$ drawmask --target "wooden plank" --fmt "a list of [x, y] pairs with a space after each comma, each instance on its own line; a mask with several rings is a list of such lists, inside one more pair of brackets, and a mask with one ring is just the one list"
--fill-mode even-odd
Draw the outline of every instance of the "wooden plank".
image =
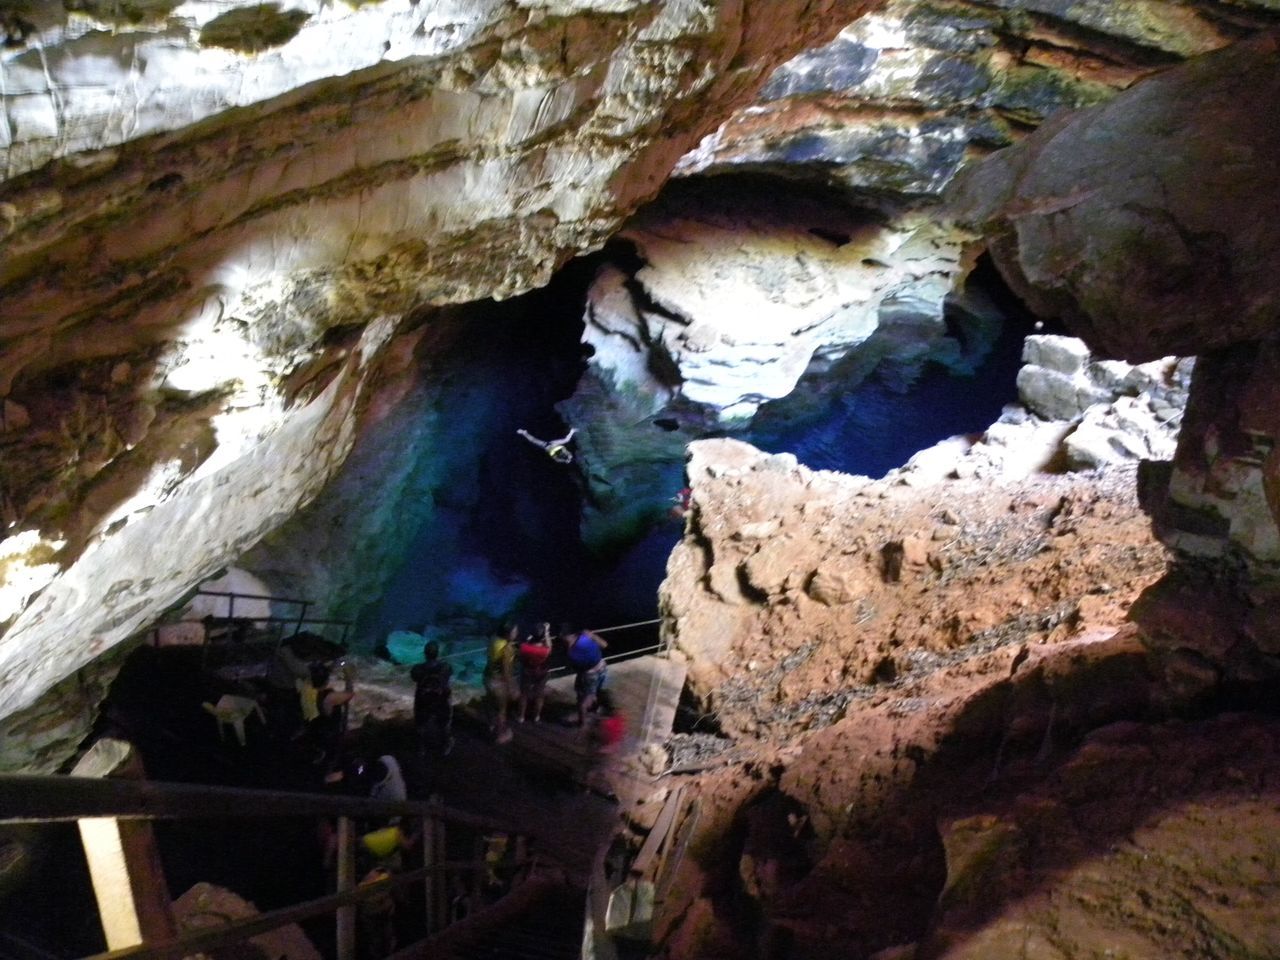
[[675, 833], [670, 850], [659, 872], [661, 876], [655, 879], [656, 893], [655, 903], [659, 904], [664, 901], [674, 883], [679, 867], [698, 824], [701, 812], [701, 801], [696, 797], [691, 801], [689, 810]]
[[129, 871], [119, 832], [119, 821], [113, 818], [87, 818], [79, 821], [78, 826], [97, 904], [105, 941], [109, 949], [119, 949], [143, 943], [141, 924], [128, 877]]
[[[339, 895], [348, 893], [356, 888], [356, 840], [354, 824], [350, 817], [341, 817], [338, 822], [337, 839], [337, 862], [336, 891]], [[356, 909], [354, 903], [347, 903], [336, 910], [336, 949], [338, 960], [355, 960], [355, 933]]]
[[635, 876], [642, 876], [650, 871], [670, 832], [681, 803], [684, 787], [676, 788], [668, 797], [655, 823], [630, 868], [630, 873]]
[[[177, 932], [164, 872], [150, 823], [105, 817], [79, 819], [78, 826], [93, 887], [105, 940], [109, 949], [125, 948], [151, 940], [173, 938]], [[130, 743], [110, 737], [99, 740], [77, 763], [76, 770], [88, 778], [113, 778], [140, 779], [145, 775], [140, 758]]]

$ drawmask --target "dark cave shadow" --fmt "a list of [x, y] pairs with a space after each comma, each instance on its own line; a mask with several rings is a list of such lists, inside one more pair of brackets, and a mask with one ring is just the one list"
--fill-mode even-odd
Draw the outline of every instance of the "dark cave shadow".
[[[960, 945], [1012, 905], [1044, 892], [1062, 871], [1112, 850], [1140, 825], [1177, 806], [1239, 783], [1261, 783], [1264, 770], [1280, 761], [1280, 754], [1235, 756], [1217, 724], [1264, 725], [1276, 720], [1275, 682], [1199, 684], [1170, 693], [1167, 651], [1146, 647], [1130, 627], [1102, 641], [1049, 648], [1032, 663], [979, 689], [951, 717], [948, 733], [931, 755], [918, 745], [894, 748], [895, 757], [917, 767], [904, 783], [889, 790], [873, 819], [847, 823], [815, 858], [811, 872], [764, 909], [743, 887], [739, 860], [756, 838], [746, 826], [745, 812], [775, 790], [781, 771], [756, 770], [761, 787], [739, 812], [723, 841], [700, 859], [714, 912], [728, 927], [750, 932], [755, 944], [739, 943], [745, 955], [792, 959], [832, 955], [832, 940], [812, 936], [815, 927], [841, 931], [844, 957], [863, 958], [894, 945], [919, 943], [914, 960], [928, 960]], [[1039, 830], [1015, 842], [989, 876], [971, 877], [959, 886], [949, 877], [940, 824], [988, 814], [1005, 824], [1028, 797], [1064, 815], [1061, 827], [1032, 823]], [[1179, 743], [1197, 745], [1200, 768], [1159, 765], [1155, 757], [1145, 769], [1126, 765], [1125, 758], [1167, 727]], [[1082, 789], [1079, 768], [1084, 747], [1109, 761]], [[1213, 721], [1219, 713], [1268, 705], [1269, 710]]]

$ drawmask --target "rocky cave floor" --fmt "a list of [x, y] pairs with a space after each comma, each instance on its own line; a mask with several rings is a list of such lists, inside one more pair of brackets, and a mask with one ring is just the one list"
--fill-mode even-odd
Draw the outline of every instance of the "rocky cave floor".
[[[1239, 680], [1165, 630], [1144, 630], [1140, 596], [1166, 573], [1166, 557], [1137, 501], [1135, 468], [1001, 480], [996, 475], [941, 479], [908, 469], [878, 481], [808, 471], [785, 458], [723, 450], [699, 482], [694, 458], [695, 511], [672, 573], [703, 571], [686, 592], [668, 590], [664, 601], [677, 626], [705, 635], [707, 618], [720, 618], [727, 647], [691, 657], [691, 682], [705, 711], [670, 742], [669, 775], [655, 801], [679, 784], [697, 800], [688, 853], [659, 888], [661, 955], [674, 958], [722, 956], [923, 958], [1270, 957], [1280, 955], [1280, 786], [1273, 771], [1280, 756], [1280, 723], [1267, 712], [1266, 686]], [[662, 803], [649, 802], [629, 812], [632, 836], [644, 836]], [[901, 543], [903, 563], [896, 581], [885, 570], [884, 545]], [[1187, 620], [1197, 613], [1195, 589], [1181, 592]]]

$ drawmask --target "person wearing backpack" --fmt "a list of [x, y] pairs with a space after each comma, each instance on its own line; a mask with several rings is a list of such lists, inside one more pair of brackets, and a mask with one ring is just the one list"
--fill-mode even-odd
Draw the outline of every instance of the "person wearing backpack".
[[452, 720], [451, 686], [452, 666], [446, 661], [439, 659], [439, 644], [433, 640], [424, 645], [424, 661], [411, 667], [410, 677], [416, 684], [414, 702], [414, 719], [419, 741], [419, 754], [424, 755], [432, 743], [441, 745], [442, 755], [448, 755], [455, 743], [451, 732]]

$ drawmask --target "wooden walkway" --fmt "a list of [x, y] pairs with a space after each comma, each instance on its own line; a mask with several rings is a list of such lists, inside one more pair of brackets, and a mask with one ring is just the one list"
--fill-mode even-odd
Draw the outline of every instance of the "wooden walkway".
[[645, 656], [608, 665], [607, 683], [616, 707], [627, 721], [624, 741], [610, 754], [602, 756], [597, 749], [591, 721], [585, 729], [566, 725], [565, 720], [576, 715], [572, 675], [549, 680], [543, 723], [514, 723], [515, 740], [510, 746], [541, 765], [559, 769], [592, 788], [613, 793], [626, 806], [651, 792], [654, 778], [642, 763], [645, 747], [662, 743], [670, 736], [686, 672], [685, 662], [652, 656]]

